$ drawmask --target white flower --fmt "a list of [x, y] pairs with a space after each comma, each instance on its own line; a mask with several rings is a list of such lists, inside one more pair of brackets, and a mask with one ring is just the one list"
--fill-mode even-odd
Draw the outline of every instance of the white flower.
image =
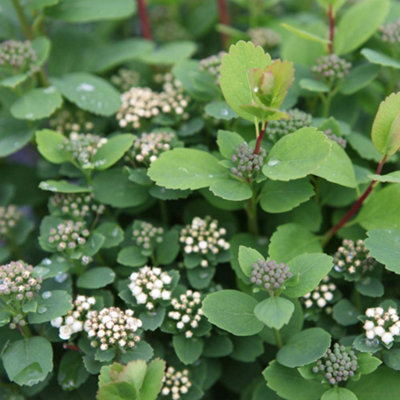
[[66, 325], [64, 325], [60, 327], [59, 332], [59, 337], [63, 340], [69, 340], [73, 332], [70, 326]]
[[382, 335], [381, 339], [385, 344], [389, 344], [393, 342], [393, 337], [392, 333], [386, 332]]
[[370, 330], [374, 329], [375, 326], [373, 322], [369, 320], [365, 321], [364, 325], [364, 329], [366, 330]]
[[63, 321], [63, 318], [62, 317], [58, 317], [52, 320], [51, 321], [51, 325], [56, 328], [59, 328], [61, 325]]
[[367, 330], [365, 334], [367, 338], [371, 340], [372, 339], [374, 339], [376, 335], [375, 334], [373, 330]]
[[383, 334], [384, 336], [385, 331], [383, 327], [379, 326], [378, 326], [374, 328], [374, 331], [377, 336], [381, 336], [381, 338]]
[[375, 309], [373, 308], [368, 308], [365, 313], [367, 317], [374, 317], [375, 315]]

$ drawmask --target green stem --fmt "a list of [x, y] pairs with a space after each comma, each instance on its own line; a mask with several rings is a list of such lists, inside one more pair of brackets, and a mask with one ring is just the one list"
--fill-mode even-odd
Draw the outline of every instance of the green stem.
[[332, 98], [331, 93], [329, 93], [324, 100], [323, 105], [323, 111], [322, 115], [324, 118], [328, 118], [329, 117], [330, 109]]
[[22, 7], [18, 0], [12, 0], [13, 4], [14, 7], [16, 12], [22, 29], [27, 39], [32, 40], [33, 38], [33, 33], [30, 25], [25, 15]]
[[281, 338], [280, 331], [277, 329], [273, 328], [274, 335], [276, 340], [277, 347], [280, 349], [283, 347], [282, 339]]
[[251, 199], [249, 199], [245, 208], [248, 218], [248, 229], [250, 233], [254, 235], [258, 235], [259, 233], [258, 223], [257, 216], [257, 202], [254, 194]]
[[159, 203], [161, 217], [162, 221], [165, 225], [169, 225], [169, 218], [167, 204], [165, 201], [160, 200]]
[[24, 338], [28, 338], [32, 337], [32, 334], [28, 325], [24, 325], [24, 326], [19, 325], [19, 329]]
[[81, 276], [85, 271], [85, 267], [78, 261], [73, 259], [71, 260], [74, 266], [74, 272], [77, 276]]

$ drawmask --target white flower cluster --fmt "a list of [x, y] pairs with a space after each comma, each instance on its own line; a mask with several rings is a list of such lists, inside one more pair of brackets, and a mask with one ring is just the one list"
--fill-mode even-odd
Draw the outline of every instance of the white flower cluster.
[[94, 129], [94, 124], [90, 116], [82, 110], [79, 109], [75, 111], [64, 108], [55, 113], [49, 121], [50, 127], [58, 132], [66, 135], [83, 133], [90, 132]]
[[60, 214], [66, 216], [70, 216], [76, 218], [85, 218], [91, 215], [91, 213], [99, 215], [104, 213], [105, 206], [96, 202], [92, 193], [57, 193], [50, 198], [50, 206], [54, 209], [58, 209]]
[[131, 88], [139, 85], [140, 79], [140, 74], [134, 70], [125, 68], [120, 68], [111, 78], [111, 83], [123, 92], [127, 91]]
[[184, 332], [186, 338], [190, 338], [194, 335], [193, 331], [197, 329], [204, 315], [204, 314], [201, 308], [201, 295], [198, 291], [187, 290], [186, 293], [180, 295], [179, 298], [172, 298], [171, 305], [173, 310], [168, 312], [168, 317], [175, 321], [177, 330], [183, 333]]
[[4, 207], [0, 207], [0, 238], [7, 236], [10, 230], [15, 227], [15, 226], [22, 216], [22, 214], [19, 210], [15, 205], [9, 205]]
[[162, 153], [171, 149], [172, 147], [172, 143], [176, 137], [175, 132], [162, 131], [158, 131], [160, 132], [143, 133], [140, 137], [136, 137], [132, 147], [128, 154], [128, 158], [130, 158], [135, 162], [148, 166], [158, 158]]
[[394, 340], [394, 336], [400, 336], [400, 319], [397, 310], [393, 307], [389, 307], [386, 312], [382, 307], [377, 307], [375, 308], [368, 308], [365, 313], [367, 318], [364, 323], [365, 334], [367, 338], [371, 340], [375, 338], [379, 338], [385, 345], [390, 345]]
[[55, 247], [60, 252], [69, 250], [73, 250], [84, 245], [90, 233], [86, 226], [84, 222], [80, 221], [67, 220], [62, 223], [58, 224], [56, 228], [51, 228], [49, 234], [48, 240], [49, 244]]
[[280, 43], [281, 37], [279, 33], [269, 28], [258, 27], [247, 30], [251, 40], [255, 46], [267, 47], [270, 48], [274, 47]]
[[51, 325], [56, 328], [59, 328], [59, 337], [63, 340], [69, 340], [73, 334], [83, 331], [83, 325], [85, 320], [88, 313], [91, 309], [96, 303], [95, 297], [87, 297], [83, 295], [78, 295], [73, 303], [73, 309], [68, 312], [65, 316], [61, 317], [61, 316], [51, 320]]
[[3, 71], [9, 74], [20, 74], [27, 73], [31, 75], [39, 70], [39, 68], [36, 64], [37, 59], [37, 55], [32, 46], [32, 42], [28, 41], [6, 40], [0, 44], [0, 69], [1, 67], [0, 75], [1, 77]]
[[223, 55], [227, 54], [225, 53], [227, 52], [222, 51], [218, 53], [218, 54], [210, 56], [201, 60], [200, 59], [199, 69], [202, 71], [206, 71], [215, 77], [216, 84], [217, 83], [219, 83], [220, 75], [220, 69]]
[[322, 309], [334, 299], [335, 292], [337, 289], [335, 284], [331, 282], [328, 276], [325, 276], [322, 281], [322, 283], [318, 286], [311, 292], [303, 296], [303, 302], [306, 308], [311, 308], [315, 306]]
[[181, 395], [187, 394], [192, 384], [189, 379], [189, 369], [184, 369], [181, 371], [177, 371], [174, 367], [170, 366], [167, 369], [163, 378], [163, 385], [161, 391], [161, 396], [167, 396], [173, 400], [179, 400], [181, 397]]
[[108, 308], [103, 308], [100, 312], [93, 310], [88, 312], [87, 318], [84, 324], [83, 328], [91, 342], [92, 347], [99, 347], [103, 352], [110, 348], [117, 347], [121, 349], [128, 349], [133, 348], [140, 339], [139, 330], [142, 326], [142, 321], [134, 316], [134, 311], [129, 309], [124, 311], [117, 307], [112, 307]]
[[204, 218], [196, 217], [193, 219], [191, 224], [182, 229], [180, 233], [180, 241], [184, 246], [184, 251], [186, 254], [190, 254], [194, 253], [203, 255], [204, 257], [200, 264], [203, 268], [209, 266], [209, 261], [206, 256], [218, 254], [221, 251], [227, 250], [230, 248], [230, 244], [225, 240], [226, 230], [225, 228], [218, 228], [218, 220], [213, 220], [209, 215]]
[[160, 268], [144, 266], [145, 267], [140, 268], [138, 272], [133, 272], [130, 276], [130, 281], [129, 287], [138, 304], [143, 304], [149, 310], [153, 310], [156, 304], [161, 301], [170, 300], [171, 298], [171, 294], [170, 285], [172, 281], [172, 277], [167, 272], [163, 272]]
[[82, 134], [74, 132], [70, 134], [69, 138], [65, 138], [60, 146], [64, 150], [70, 153], [75, 160], [85, 169], [94, 168], [96, 165], [92, 163], [93, 156], [97, 153], [98, 149], [108, 142], [107, 138], [101, 137], [97, 135], [91, 134]]
[[175, 80], [171, 74], [167, 74], [161, 77], [163, 81], [162, 92], [156, 92], [147, 87], [133, 87], [121, 95], [122, 104], [116, 116], [120, 126], [124, 128], [129, 127], [136, 129], [140, 128], [143, 120], [148, 120], [160, 114], [170, 114], [179, 116], [186, 120], [189, 116], [185, 111], [189, 103], [189, 97], [184, 94], [182, 87], [179, 81]]
[[162, 243], [163, 239], [164, 229], [160, 227], [156, 227], [150, 223], [143, 221], [136, 221], [132, 233], [135, 244], [145, 250], [152, 250], [156, 244]]

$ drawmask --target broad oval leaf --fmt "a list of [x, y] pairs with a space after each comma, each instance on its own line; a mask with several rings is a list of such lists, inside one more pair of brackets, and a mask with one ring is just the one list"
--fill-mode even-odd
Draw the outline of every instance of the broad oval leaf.
[[288, 323], [295, 309], [294, 304], [290, 301], [282, 297], [270, 297], [257, 304], [254, 310], [256, 317], [266, 325], [271, 328], [279, 330]]

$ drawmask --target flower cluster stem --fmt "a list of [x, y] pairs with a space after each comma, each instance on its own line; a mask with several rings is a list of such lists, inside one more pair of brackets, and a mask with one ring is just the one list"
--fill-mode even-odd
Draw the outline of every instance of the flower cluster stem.
[[257, 203], [254, 195], [251, 199], [249, 199], [245, 208], [248, 218], [248, 228], [250, 233], [254, 235], [258, 235], [259, 233], [258, 223], [257, 216]]
[[255, 151], [254, 149], [254, 154], [258, 154], [260, 150], [261, 146], [262, 140], [265, 134], [267, 126], [268, 126], [268, 121], [265, 121], [265, 122], [257, 138], [256, 142]]
[[283, 347], [282, 339], [280, 333], [280, 331], [279, 330], [274, 328], [273, 330], [276, 342], [277, 347], [280, 349]]
[[21, 26], [21, 28], [23, 32], [27, 39], [32, 40], [33, 38], [33, 33], [30, 25], [22, 7], [19, 1], [20, 0], [12, 0], [13, 4], [15, 10]]
[[[364, 192], [353, 205], [350, 209], [338, 223], [334, 226], [324, 235], [323, 240], [323, 245], [326, 245], [335, 234], [339, 230], [344, 227], [347, 223], [357, 212], [359, 210], [366, 199], [370, 194], [378, 181], [373, 180]], [[385, 155], [382, 159], [378, 165], [376, 172], [376, 175], [380, 175], [383, 167], [387, 159]]]

